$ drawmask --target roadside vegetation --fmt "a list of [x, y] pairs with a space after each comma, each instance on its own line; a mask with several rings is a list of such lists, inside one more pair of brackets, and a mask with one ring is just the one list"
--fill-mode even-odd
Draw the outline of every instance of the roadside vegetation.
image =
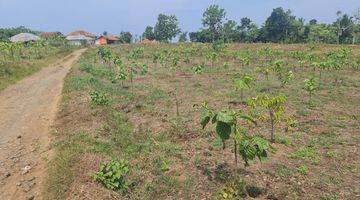
[[122, 45], [110, 47], [90, 48], [82, 57], [66, 78], [60, 112], [53, 131], [55, 156], [51, 162], [45, 192], [48, 199], [74, 199], [78, 198], [111, 199], [238, 199], [249, 197], [275, 199], [355, 199], [359, 194], [358, 184], [359, 172], [359, 109], [360, 79], [359, 66], [360, 50], [355, 46], [343, 46], [314, 44], [302, 45], [258, 44], [225, 44], [220, 42], [212, 44], [194, 44]]
[[5, 41], [0, 41], [0, 91], [4, 89], [8, 86], [23, 78], [36, 72], [43, 67], [45, 67], [53, 63], [71, 53], [75, 49], [67, 45], [64, 40], [40, 40], [40, 41], [25, 43], [13, 43]]

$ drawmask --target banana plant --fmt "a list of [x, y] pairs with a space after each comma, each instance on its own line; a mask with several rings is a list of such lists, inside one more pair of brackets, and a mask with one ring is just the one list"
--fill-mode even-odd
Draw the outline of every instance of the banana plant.
[[272, 143], [275, 142], [275, 137], [274, 139], [275, 131], [275, 125], [280, 122], [284, 119], [284, 109], [285, 111], [284, 104], [286, 103], [286, 99], [285, 96], [281, 95], [276, 96], [272, 98], [266, 95], [260, 95], [248, 101], [248, 105], [249, 105], [255, 109], [255, 108], [259, 106], [265, 109], [268, 113], [270, 124], [271, 125], [270, 140]]
[[244, 161], [245, 167], [249, 166], [251, 161], [257, 158], [261, 161], [265, 160], [268, 156], [268, 152], [271, 148], [268, 142], [264, 139], [260, 137], [256, 136], [249, 136], [245, 131], [240, 131], [246, 128], [239, 124], [239, 121], [242, 120], [248, 123], [256, 124], [256, 122], [249, 116], [245, 114], [241, 111], [236, 111], [228, 109], [222, 109], [221, 111], [217, 112], [213, 109], [209, 107], [207, 102], [203, 102], [202, 106], [200, 123], [203, 129], [211, 122], [215, 125], [215, 131], [218, 136], [222, 141], [224, 150], [226, 147], [225, 142], [232, 138], [234, 142], [234, 157], [236, 165], [238, 161], [238, 155], [239, 153]]

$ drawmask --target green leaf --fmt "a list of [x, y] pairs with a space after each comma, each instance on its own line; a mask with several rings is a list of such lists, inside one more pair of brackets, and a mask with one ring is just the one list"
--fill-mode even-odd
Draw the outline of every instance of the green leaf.
[[235, 118], [234, 113], [233, 113], [228, 110], [224, 110], [220, 112], [219, 112], [216, 119], [221, 122], [231, 125], [235, 123], [236, 119]]
[[217, 137], [212, 143], [212, 146], [215, 148], [220, 148], [222, 146], [222, 142], [221, 138]]
[[256, 125], [257, 125], [257, 122], [251, 117], [247, 115], [242, 114], [241, 113], [238, 117], [247, 121], [248, 122], [250, 122]]
[[200, 124], [201, 123], [203, 130], [209, 122], [211, 118], [209, 117], [211, 116], [203, 116], [202, 115], [201, 120]]
[[221, 121], [218, 121], [216, 125], [216, 131], [218, 135], [219, 135], [222, 140], [226, 140], [230, 138], [231, 131], [232, 129], [231, 130], [231, 125], [228, 124]]

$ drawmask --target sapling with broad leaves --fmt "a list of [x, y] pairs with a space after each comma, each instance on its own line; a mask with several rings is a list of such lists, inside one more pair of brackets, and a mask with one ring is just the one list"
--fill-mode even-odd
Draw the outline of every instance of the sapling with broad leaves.
[[134, 48], [130, 53], [129, 52], [128, 59], [131, 63], [131, 64], [127, 66], [128, 70], [128, 76], [130, 79], [132, 90], [133, 88], [133, 82], [134, 74], [138, 73], [136, 69], [138, 65], [139, 67], [139, 63], [136, 61], [143, 56], [144, 52], [144, 48], [142, 47], [136, 47], [138, 48]]
[[219, 56], [219, 54], [217, 52], [213, 51], [212, 51], [207, 54], [206, 55], [206, 60], [210, 61], [211, 63], [211, 67], [213, 67], [215, 62], [218, 60]]
[[123, 62], [120, 58], [121, 57], [115, 56], [113, 60], [113, 62], [117, 68], [117, 70], [115, 80], [121, 80], [121, 83], [123, 87], [123, 81], [126, 80], [126, 75]]
[[251, 84], [254, 80], [255, 79], [250, 76], [246, 75], [241, 78], [238, 78], [234, 80], [235, 91], [240, 91], [241, 102], [242, 100], [243, 102], [244, 96], [244, 89], [249, 89], [251, 88]]
[[287, 71], [285, 67], [284, 66], [284, 62], [281, 60], [276, 60], [273, 65], [273, 69], [277, 76], [279, 81], [281, 82], [281, 87], [283, 87], [287, 84], [292, 80], [294, 79], [294, 75], [292, 71]]
[[98, 50], [98, 54], [103, 61], [107, 64], [110, 69], [111, 67], [111, 62], [113, 58], [113, 55], [110, 49], [105, 47], [100, 47]]
[[237, 111], [229, 109], [223, 109], [217, 112], [213, 109], [209, 107], [207, 101], [202, 104], [201, 120], [200, 123], [203, 129], [211, 122], [215, 125], [215, 131], [222, 141], [223, 145], [223, 149], [225, 149], [225, 142], [231, 138], [233, 139], [234, 143], [234, 156], [235, 162], [237, 165], [238, 158], [238, 154], [240, 154], [244, 161], [245, 167], [249, 166], [249, 162], [257, 158], [261, 161], [265, 160], [268, 156], [268, 152], [271, 148], [268, 142], [264, 139], [258, 136], [250, 136], [246, 133], [245, 128], [239, 124], [239, 121], [242, 120], [249, 123], [256, 124], [256, 122], [249, 116], [245, 114], [241, 111]]
[[285, 111], [284, 104], [286, 103], [286, 99], [285, 96], [281, 95], [273, 97], [270, 97], [266, 95], [261, 95], [248, 101], [248, 103], [251, 107], [255, 108], [259, 106], [265, 109], [268, 113], [270, 123], [271, 127], [271, 136], [270, 138], [271, 142], [275, 142], [275, 137], [274, 139], [275, 131], [275, 125], [280, 122], [284, 119], [284, 109]]
[[315, 92], [317, 88], [316, 89], [315, 81], [314, 77], [312, 77], [310, 78], [305, 80], [304, 83], [305, 83], [304, 88], [308, 93], [309, 94], [309, 98], [308, 102], [310, 106], [312, 102], [312, 97], [314, 92]]
[[240, 62], [242, 66], [249, 66], [250, 64], [250, 56], [248, 55], [241, 55], [239, 59], [240, 59]]

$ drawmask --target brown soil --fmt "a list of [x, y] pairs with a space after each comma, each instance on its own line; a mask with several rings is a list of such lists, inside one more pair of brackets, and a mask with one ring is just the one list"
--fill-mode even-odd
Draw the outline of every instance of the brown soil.
[[47, 162], [51, 153], [49, 132], [57, 111], [57, 106], [60, 99], [63, 82], [65, 76], [73, 64], [86, 49], [76, 51], [55, 64], [45, 68], [33, 75], [9, 87], [0, 93], [0, 194], [0, 199], [8, 200], [19, 199], [41, 199], [42, 184], [46, 173]]

